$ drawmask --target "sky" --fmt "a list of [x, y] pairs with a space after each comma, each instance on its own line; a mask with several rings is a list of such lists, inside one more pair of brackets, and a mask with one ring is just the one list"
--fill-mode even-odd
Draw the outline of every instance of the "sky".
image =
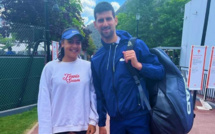
[[82, 11], [81, 15], [84, 20], [84, 23], [86, 26], [90, 24], [94, 21], [94, 17], [93, 13], [94, 11], [94, 7], [95, 7], [97, 3], [104, 1], [106, 1], [110, 3], [111, 3], [115, 10], [116, 12], [120, 7], [126, 0], [81, 0], [82, 6]]

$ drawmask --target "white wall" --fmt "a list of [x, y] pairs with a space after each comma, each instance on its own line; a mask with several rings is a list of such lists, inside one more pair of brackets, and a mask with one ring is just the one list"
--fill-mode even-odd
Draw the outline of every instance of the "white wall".
[[209, 16], [208, 25], [206, 35], [205, 41], [205, 45], [208, 46], [207, 53], [205, 68], [206, 69], [208, 70], [209, 63], [211, 52], [212, 45], [213, 46], [215, 46], [215, 0], [211, 0], [211, 3]]
[[[201, 44], [203, 29], [205, 17], [207, 2], [207, 0], [192, 0], [185, 5], [185, 10], [183, 28], [181, 49], [180, 66], [188, 67], [189, 65], [190, 54], [191, 50], [191, 46], [194, 45], [200, 46]], [[215, 0], [211, 0], [213, 1]]]
[[189, 17], [190, 13], [191, 5], [191, 1], [189, 2], [185, 5], [185, 9], [183, 26], [182, 37], [181, 52], [180, 57], [180, 61], [179, 65], [182, 66], [186, 66], [187, 58], [186, 60], [187, 54], [188, 40], [189, 30], [190, 26], [189, 28], [190, 23], [189, 25], [190, 21], [190, 15]]

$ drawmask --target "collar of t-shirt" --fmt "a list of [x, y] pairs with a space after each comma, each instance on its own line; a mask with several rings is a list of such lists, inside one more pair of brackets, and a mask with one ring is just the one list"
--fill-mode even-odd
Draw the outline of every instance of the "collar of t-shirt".
[[114, 43], [119, 44], [121, 38], [118, 36], [117, 37], [117, 41]]

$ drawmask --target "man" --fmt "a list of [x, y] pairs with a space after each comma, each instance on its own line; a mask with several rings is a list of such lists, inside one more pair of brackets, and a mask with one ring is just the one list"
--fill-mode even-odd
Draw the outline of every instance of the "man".
[[15, 55], [15, 53], [13, 52], [11, 47], [8, 47], [8, 52], [7, 50], [6, 55]]
[[156, 79], [161, 79], [164, 75], [164, 68], [159, 62], [156, 56], [150, 53], [148, 48], [145, 43], [141, 40], [137, 39], [135, 45], [136, 43], [134, 50], [126, 51], [127, 45], [131, 35], [125, 31], [116, 30], [116, 26], [118, 22], [113, 8], [110, 3], [106, 2], [102, 2], [97, 4], [94, 10], [94, 16], [95, 18], [94, 25], [97, 29], [101, 35], [103, 47], [93, 56], [91, 65], [93, 78], [97, 96], [97, 109], [99, 116], [99, 134], [106, 134], [105, 124], [106, 120], [106, 113], [108, 112], [110, 119], [110, 133], [113, 134], [150, 134], [149, 125], [149, 112], [146, 107], [146, 105], [144, 109], [141, 107], [139, 94], [137, 86], [133, 78], [126, 67], [126, 63], [130, 60], [133, 67], [136, 68], [142, 77], [141, 84], [146, 95], [148, 98], [148, 93], [146, 89], [146, 85], [145, 78]]

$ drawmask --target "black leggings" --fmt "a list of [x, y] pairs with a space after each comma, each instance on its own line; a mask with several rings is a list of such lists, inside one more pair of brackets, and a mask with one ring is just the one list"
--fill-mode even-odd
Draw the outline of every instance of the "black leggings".
[[[78, 132], [74, 132], [72, 133], [79, 134], [86, 134], [87, 131], [82, 131]], [[57, 134], [69, 134], [71, 132], [62, 132], [60, 133], [54, 133]]]

